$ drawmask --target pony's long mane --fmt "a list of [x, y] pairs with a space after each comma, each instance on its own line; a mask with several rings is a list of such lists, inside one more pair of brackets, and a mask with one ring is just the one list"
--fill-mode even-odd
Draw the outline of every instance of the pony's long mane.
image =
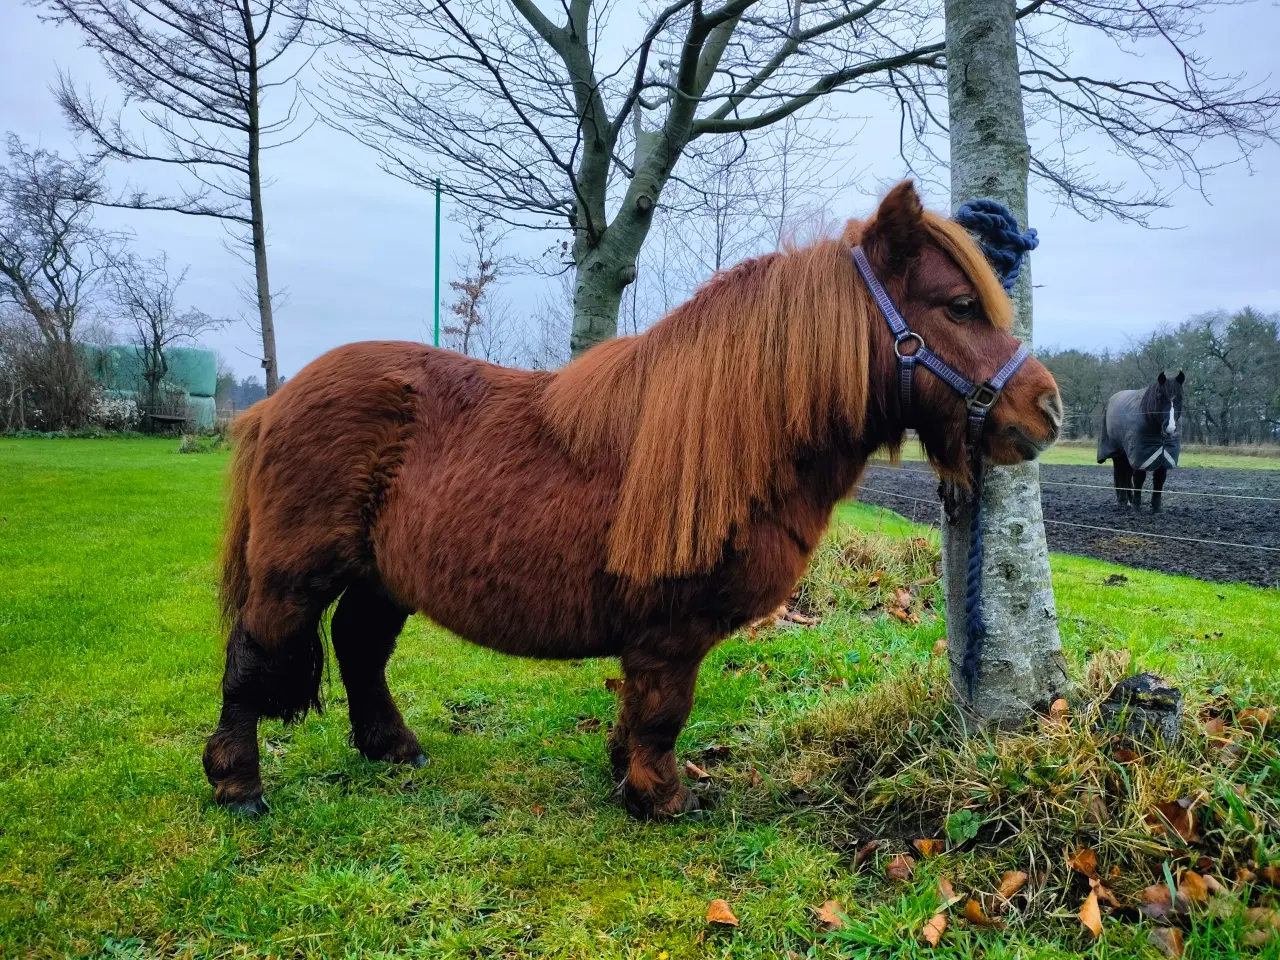
[[[608, 465], [622, 473], [620, 499], [609, 542], [608, 571], [640, 581], [703, 572], [720, 561], [727, 541], [744, 537], [753, 505], [785, 492], [794, 481], [794, 460], [801, 451], [822, 446], [839, 424], [857, 438], [867, 414], [871, 325], [881, 323], [875, 302], [857, 275], [849, 252], [868, 225], [850, 220], [842, 237], [747, 261], [716, 276], [645, 334], [603, 343], [566, 367], [550, 383], [543, 400], [545, 419], [576, 460], [588, 468]], [[973, 279], [987, 317], [1006, 329], [1011, 323], [1012, 307], [977, 245], [960, 226], [926, 211], [926, 233]]]

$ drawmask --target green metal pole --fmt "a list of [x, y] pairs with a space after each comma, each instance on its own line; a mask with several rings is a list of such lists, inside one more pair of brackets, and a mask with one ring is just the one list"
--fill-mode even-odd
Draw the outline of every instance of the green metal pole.
[[441, 203], [441, 185], [440, 178], [435, 178], [435, 252], [434, 275], [434, 315], [433, 342], [434, 346], [439, 347], [440, 341], [440, 225]]

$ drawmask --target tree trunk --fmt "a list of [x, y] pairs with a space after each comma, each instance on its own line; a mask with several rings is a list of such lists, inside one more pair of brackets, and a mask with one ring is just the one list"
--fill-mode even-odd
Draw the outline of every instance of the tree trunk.
[[242, 10], [247, 38], [250, 64], [246, 81], [248, 89], [248, 140], [247, 161], [249, 176], [251, 219], [251, 240], [255, 269], [256, 291], [263, 348], [262, 362], [267, 396], [273, 395], [279, 387], [279, 377], [271, 295], [269, 283], [260, 169], [260, 137], [259, 82], [257, 56], [257, 42], [251, 10], [246, 2]]
[[[1018, 724], [1033, 711], [1043, 711], [1069, 688], [1060, 644], [1040, 499], [1038, 463], [1032, 462], [1015, 467], [985, 467], [983, 490], [984, 577], [983, 600], [987, 628], [973, 700], [969, 703], [962, 675], [965, 577], [969, 518], [968, 507], [957, 510], [952, 522], [943, 521], [943, 554], [951, 678], [957, 701], [976, 726]], [[1022, 104], [1014, 26], [1015, 0], [945, 0], [950, 129], [951, 198], [953, 208], [975, 198], [992, 198], [1007, 206], [1026, 228], [1029, 154]], [[1014, 293], [1016, 335], [1030, 343], [1032, 332], [1032, 297], [1029, 267], [1025, 261]]]
[[630, 210], [626, 201], [606, 230], [600, 242], [586, 252], [576, 271], [571, 349], [571, 355], [575, 357], [595, 345], [616, 336], [623, 294], [627, 286], [635, 281], [638, 256], [652, 222], [652, 200], [647, 200], [643, 209], [637, 209], [633, 203]]

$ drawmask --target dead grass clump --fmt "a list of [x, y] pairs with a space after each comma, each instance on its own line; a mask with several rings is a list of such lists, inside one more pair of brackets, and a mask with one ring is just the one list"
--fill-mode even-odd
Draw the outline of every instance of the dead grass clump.
[[[774, 743], [769, 767], [775, 784], [787, 783], [828, 800], [818, 812], [831, 835], [851, 840], [938, 838], [958, 857], [954, 879], [990, 880], [1006, 868], [1031, 873], [1039, 891], [1065, 891], [1082, 878], [1065, 863], [1077, 849], [1092, 849], [1103, 880], [1120, 904], [1187, 868], [1229, 883], [1280, 863], [1280, 757], [1268, 711], [1227, 700], [1189, 704], [1180, 744], [1147, 749], [1102, 726], [1096, 696], [1058, 720], [1045, 719], [1021, 732], [967, 736], [950, 702], [945, 671], [936, 665], [908, 670], [855, 698], [829, 704], [802, 719]], [[1097, 685], [1120, 664], [1115, 660], [1099, 666], [1090, 679]]]
[[882, 607], [890, 609], [900, 607], [897, 591], [905, 590], [919, 599], [919, 606], [932, 607], [941, 603], [940, 582], [940, 547], [936, 536], [889, 537], [859, 530], [851, 525], [836, 523], [814, 553], [793, 599], [793, 605], [807, 616], [821, 616], [834, 611], [853, 613], [866, 612]]

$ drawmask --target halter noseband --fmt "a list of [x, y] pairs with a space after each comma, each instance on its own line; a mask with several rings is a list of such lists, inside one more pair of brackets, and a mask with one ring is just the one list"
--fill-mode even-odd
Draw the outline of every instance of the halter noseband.
[[[997, 401], [1008, 381], [1029, 356], [1029, 350], [1021, 344], [1005, 364], [989, 379], [976, 385], [931, 351], [920, 334], [911, 330], [875, 274], [862, 248], [858, 246], [852, 249], [854, 263], [876, 302], [895, 339], [894, 349], [898, 360], [899, 397], [904, 418], [909, 420], [912, 414], [914, 373], [918, 365], [926, 367], [962, 397], [968, 412], [967, 440], [971, 455], [975, 455], [985, 427], [987, 414]], [[910, 340], [916, 341], [916, 349], [910, 353], [902, 353], [903, 343]]]
[[[973, 702], [982, 643], [987, 633], [982, 610], [982, 573], [984, 553], [982, 529], [982, 470], [980, 445], [989, 411], [998, 400], [1006, 384], [1029, 356], [1027, 348], [1022, 344], [991, 378], [976, 385], [931, 351], [920, 334], [911, 330], [876, 276], [862, 248], [858, 246], [852, 249], [854, 263], [880, 309], [895, 339], [894, 350], [898, 360], [899, 395], [903, 416], [909, 423], [912, 414], [914, 373], [918, 364], [926, 367], [960, 395], [968, 412], [966, 437], [971, 475], [971, 502], [965, 590], [965, 639], [961, 671], [966, 682], [969, 701]], [[904, 341], [916, 341], [916, 349], [906, 355], [902, 351]]]

